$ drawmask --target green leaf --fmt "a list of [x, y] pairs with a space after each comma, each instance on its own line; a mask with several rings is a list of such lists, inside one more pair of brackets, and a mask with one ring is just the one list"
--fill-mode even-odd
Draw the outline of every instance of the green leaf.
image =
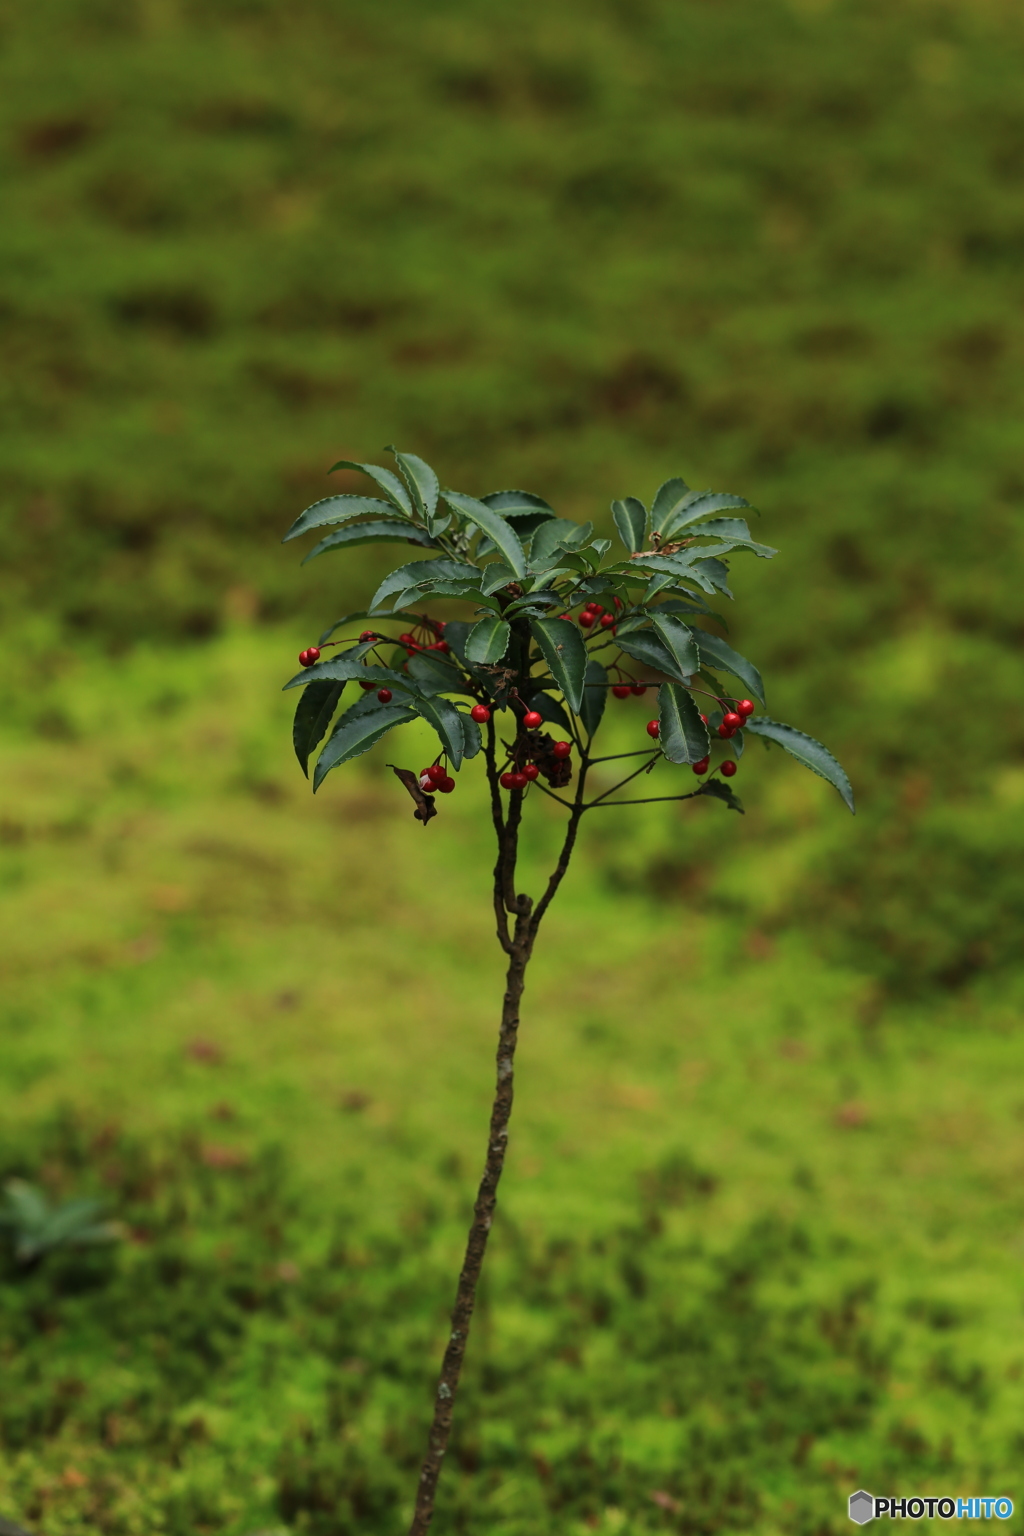
[[510, 524], [498, 513], [484, 503], [466, 495], [446, 490], [443, 494], [446, 502], [455, 512], [470, 520], [484, 531], [518, 577], [526, 573], [526, 558], [521, 542]]
[[617, 635], [618, 644], [623, 651], [646, 666], [682, 682], [692, 674], [692, 669], [683, 670], [678, 666], [674, 656], [660, 637], [648, 630], [642, 630], [623, 635]]
[[531, 565], [534, 569], [559, 552], [559, 547], [565, 540], [574, 538], [581, 526], [570, 519], [554, 518], [545, 522], [534, 535], [531, 547]]
[[651, 621], [656, 632], [670, 652], [676, 664], [676, 670], [679, 675], [688, 677], [696, 673], [700, 665], [700, 660], [692, 631], [675, 616], [655, 610], [651, 615]]
[[312, 529], [332, 524], [345, 522], [357, 517], [370, 515], [393, 514], [393, 508], [389, 503], [375, 499], [350, 495], [339, 495], [322, 499], [304, 510], [294, 522], [281, 542], [287, 542]]
[[413, 562], [391, 572], [381, 583], [371, 601], [371, 613], [375, 613], [386, 599], [414, 587], [421, 581], [431, 582], [479, 580], [479, 573], [473, 566], [447, 558], [440, 558], [435, 560]]
[[367, 611], [354, 611], [343, 616], [322, 633], [317, 642], [318, 647], [322, 647], [338, 629], [353, 621], [365, 619], [369, 616]]
[[342, 654], [309, 668], [304, 668], [285, 684], [282, 691], [305, 686], [322, 680], [343, 681], [366, 676], [366, 669], [362, 660], [374, 646], [374, 641], [358, 643]]
[[314, 771], [313, 790], [317, 791], [327, 774], [334, 768], [366, 752], [396, 725], [416, 719], [415, 711], [397, 703], [380, 706], [374, 697], [371, 701], [359, 700], [341, 717], [319, 757]]
[[616, 528], [624, 545], [631, 553], [639, 551], [643, 548], [645, 536], [647, 513], [643, 503], [632, 496], [612, 502], [611, 509]]
[[779, 744], [806, 767], [835, 787], [851, 812], [855, 812], [853, 792], [847, 775], [839, 763], [823, 744], [795, 728], [761, 716], [748, 719], [745, 723], [745, 730]]
[[546, 722], [557, 725], [568, 735], [572, 735], [572, 727], [569, 717], [559, 702], [544, 691], [536, 691], [529, 700], [530, 708], [540, 713]]
[[429, 696], [444, 691], [467, 691], [458, 667], [441, 652], [424, 650], [415, 653], [407, 662], [408, 671], [407, 676], [415, 680], [417, 691]]
[[332, 473], [341, 468], [347, 468], [361, 472], [371, 478], [384, 492], [393, 506], [407, 516], [412, 517], [413, 506], [405, 487], [400, 478], [392, 471], [382, 466], [359, 463], [353, 461], [341, 460], [332, 466], [328, 473]]
[[393, 541], [402, 541], [428, 548], [438, 547], [428, 535], [407, 522], [377, 520], [372, 522], [354, 523], [336, 530], [319, 541], [302, 561], [303, 565], [328, 550], [372, 542]]
[[502, 562], [495, 562], [484, 567], [480, 588], [483, 595], [490, 595], [515, 580], [515, 573], [506, 565]]
[[713, 537], [752, 542], [748, 524], [743, 518], [714, 518], [691, 530], [691, 537]]
[[574, 624], [566, 620], [531, 618], [528, 623], [555, 681], [575, 714], [580, 713], [588, 656], [582, 637]]
[[474, 626], [467, 639], [465, 649], [467, 661], [477, 665], [495, 665], [506, 653], [511, 635], [511, 626], [503, 620], [495, 617], [484, 617]]
[[468, 760], [478, 755], [482, 748], [482, 736], [480, 727], [470, 714], [464, 712], [460, 714], [464, 741], [464, 758]]
[[763, 682], [759, 670], [721, 639], [700, 628], [695, 628], [692, 633], [700, 652], [702, 661], [722, 668], [741, 680], [757, 700], [765, 704]]
[[296, 755], [304, 774], [308, 777], [308, 760], [311, 753], [321, 742], [333, 717], [345, 686], [345, 682], [318, 681], [306, 688], [299, 698], [293, 722], [293, 744]]
[[410, 491], [416, 509], [429, 525], [436, 510], [439, 488], [438, 479], [433, 469], [417, 456], [402, 453], [389, 444], [387, 450], [393, 454], [401, 469]]
[[691, 492], [672, 510], [670, 518], [660, 530], [666, 540], [675, 537], [684, 528], [713, 512], [725, 510], [744, 510], [750, 508], [750, 503], [743, 498], [729, 493], [717, 493], [710, 491]]
[[680, 478], [674, 478], [662, 484], [655, 496], [650, 512], [650, 532], [664, 535], [668, 527], [692, 494], [685, 481]]
[[[480, 601], [479, 585], [471, 580], [455, 580], [437, 578], [430, 580], [422, 580], [398, 595], [395, 599], [392, 611], [396, 614], [402, 610], [418, 610], [425, 600], [430, 597], [472, 597]], [[486, 606], [498, 611], [497, 601], [493, 598], [482, 599]]]
[[704, 782], [695, 793], [696, 796], [704, 796], [717, 799], [723, 802], [727, 807], [745, 815], [744, 809], [741, 802], [728, 785], [720, 779], [712, 778]]
[[514, 524], [516, 532], [522, 537], [527, 536], [543, 523], [555, 517], [554, 511], [542, 498], [520, 490], [506, 490], [487, 494], [481, 498], [482, 502]]
[[666, 757], [674, 763], [691, 763], [700, 761], [710, 753], [710, 738], [693, 698], [686, 689], [674, 683], [661, 685], [658, 692], [660, 728], [659, 740]]
[[470, 633], [475, 626], [466, 621], [460, 620], [449, 620], [445, 627], [444, 635], [459, 662], [466, 666], [467, 660], [465, 647]]
[[590, 659], [587, 665], [583, 698], [580, 713], [580, 718], [589, 737], [593, 737], [599, 726], [604, 713], [608, 694], [608, 673], [601, 663], [594, 659]]
[[455, 771], [460, 768], [464, 752], [463, 717], [455, 706], [447, 699], [438, 696], [430, 698], [417, 697], [414, 706], [418, 714], [434, 727]]
[[727, 583], [728, 569], [722, 560], [708, 558], [695, 561], [691, 571], [692, 577], [704, 590], [710, 592], [717, 591], [732, 599], [733, 594]]

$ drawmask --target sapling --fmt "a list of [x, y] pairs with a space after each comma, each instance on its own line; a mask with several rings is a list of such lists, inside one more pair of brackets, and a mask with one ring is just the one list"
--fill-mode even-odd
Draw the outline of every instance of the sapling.
[[[708, 600], [729, 597], [729, 558], [740, 551], [769, 559], [776, 551], [751, 537], [742, 496], [692, 490], [679, 478], [662, 484], [649, 509], [632, 496], [611, 505], [624, 556], [592, 527], [560, 516], [536, 494], [507, 489], [477, 498], [441, 487], [424, 460], [392, 449], [398, 470], [343, 460], [331, 468], [359, 471], [375, 484], [378, 495], [334, 494], [303, 511], [285, 536], [286, 541], [331, 526], [305, 559], [371, 542], [403, 545], [402, 560], [378, 585], [365, 610], [344, 615], [299, 656], [302, 669], [285, 687], [303, 690], [294, 716], [293, 742], [303, 772], [326, 735], [313, 770], [314, 792], [333, 769], [352, 761], [405, 723], [424, 720], [438, 736], [434, 761], [420, 768], [389, 764], [413, 802], [412, 814], [425, 828], [439, 813], [438, 796], [451, 793], [465, 764], [483, 762], [496, 843], [492, 894], [497, 937], [508, 962], [498, 1039], [496, 1085], [486, 1149], [409, 1535], [421, 1536], [429, 1529], [506, 1151], [521, 998], [538, 931], [569, 867], [583, 815], [642, 804], [706, 798], [743, 813], [731, 784], [749, 734], [777, 744], [835, 787], [853, 812], [849, 778], [831, 753], [811, 736], [767, 716], [761, 673], [717, 632], [729, 627]], [[519, 829], [531, 794], [553, 800], [567, 816], [560, 853], [538, 900], [516, 888]], [[594, 750], [608, 700], [642, 695], [651, 689], [658, 710], [646, 725], [647, 741], [631, 751], [600, 755]], [[465, 603], [473, 617], [444, 621], [428, 611], [440, 599]], [[665, 785], [663, 771], [689, 773], [689, 783]], [[731, 693], [720, 673], [742, 684], [743, 698]], [[358, 696], [341, 708], [350, 683]]]

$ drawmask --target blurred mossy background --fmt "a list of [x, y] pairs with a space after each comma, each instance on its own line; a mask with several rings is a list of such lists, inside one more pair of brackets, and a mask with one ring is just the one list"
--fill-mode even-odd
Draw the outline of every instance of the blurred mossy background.
[[[441, 0], [430, 7], [362, 0], [4, 0], [0, 7], [3, 676], [0, 841], [2, 1165], [62, 1199], [99, 1191], [126, 1234], [116, 1247], [4, 1270], [0, 1319], [0, 1508], [49, 1536], [400, 1532], [407, 1509], [486, 1119], [500, 970], [487, 913], [486, 814], [471, 766], [425, 835], [376, 754], [329, 780], [314, 804], [290, 754], [285, 681], [299, 647], [362, 598], [380, 563], [372, 550], [300, 569], [278, 538], [300, 507], [328, 491], [327, 465], [399, 442], [469, 493], [518, 484], [583, 518], [674, 474], [751, 498], [778, 560], [736, 563], [734, 643], [766, 671], [771, 712], [825, 739], [852, 773], [860, 815], [778, 753], [748, 752], [737, 779], [747, 818], [710, 806], [597, 815], [541, 943], [527, 1002], [513, 1148], [437, 1529], [500, 1536], [604, 1532], [842, 1532], [849, 1491], [973, 1494], [1021, 1495], [1024, 1100], [1020, 1030], [1024, 839], [1022, 350], [1024, 346], [1024, 14], [1008, 0]], [[540, 806], [526, 849], [534, 886], [558, 827]], [[647, 716], [634, 699], [612, 716], [624, 751]]]

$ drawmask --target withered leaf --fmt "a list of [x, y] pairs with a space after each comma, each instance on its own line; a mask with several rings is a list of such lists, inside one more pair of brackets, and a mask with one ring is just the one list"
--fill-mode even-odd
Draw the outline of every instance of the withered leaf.
[[426, 793], [421, 788], [418, 775], [411, 770], [400, 768], [393, 765], [388, 765], [399, 779], [415, 802], [414, 817], [426, 825], [431, 818], [437, 815], [434, 796]]

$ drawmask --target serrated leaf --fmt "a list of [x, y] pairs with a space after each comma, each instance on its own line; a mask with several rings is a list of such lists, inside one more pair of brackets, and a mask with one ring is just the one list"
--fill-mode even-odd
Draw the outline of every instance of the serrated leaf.
[[[398, 595], [395, 599], [392, 611], [397, 614], [402, 610], [415, 610], [422, 606], [425, 599], [432, 597], [471, 597], [480, 601], [479, 587], [471, 580], [434, 579], [419, 582]], [[485, 605], [497, 610], [497, 601], [492, 598], [483, 598]]]
[[611, 502], [611, 509], [616, 528], [625, 547], [632, 553], [642, 549], [645, 541], [647, 515], [646, 508], [637, 498], [629, 497]]
[[445, 558], [428, 561], [412, 562], [393, 571], [382, 581], [371, 601], [371, 613], [376, 612], [387, 598], [415, 587], [419, 582], [448, 581], [461, 583], [479, 579], [479, 574], [471, 565]]
[[712, 537], [750, 541], [751, 537], [747, 521], [739, 518], [714, 518], [691, 530], [690, 537]]
[[574, 714], [580, 713], [588, 656], [582, 637], [574, 624], [566, 620], [530, 618], [529, 622], [531, 631], [555, 680]]
[[496, 617], [487, 617], [478, 621], [471, 631], [467, 639], [465, 648], [467, 661], [477, 665], [495, 665], [506, 653], [511, 635], [511, 626], [503, 620]]
[[674, 683], [661, 684], [658, 692], [660, 729], [659, 740], [666, 757], [674, 763], [691, 763], [700, 761], [710, 753], [710, 738], [699, 711], [692, 697], [686, 689]]
[[690, 677], [699, 669], [700, 661], [694, 637], [689, 628], [674, 616], [655, 610], [651, 615], [651, 621], [654, 629], [673, 657], [678, 675]]
[[696, 792], [696, 796], [703, 796], [717, 799], [723, 802], [727, 807], [740, 813], [745, 814], [742, 803], [728, 785], [715, 777], [704, 782]]
[[415, 701], [415, 709], [422, 718], [432, 725], [450, 759], [452, 767], [456, 772], [460, 768], [464, 753], [463, 717], [454, 705], [448, 699], [439, 696], [430, 698], [418, 697]]
[[855, 812], [853, 792], [845, 770], [823, 744], [795, 728], [775, 721], [765, 716], [749, 718], [745, 723], [745, 730], [779, 744], [806, 767], [835, 787], [851, 813]]
[[438, 548], [435, 542], [423, 531], [406, 522], [378, 521], [350, 524], [334, 531], [318, 542], [302, 561], [303, 565], [329, 550], [373, 542], [402, 541], [428, 548]]
[[678, 665], [675, 658], [661, 638], [650, 630], [640, 630], [625, 635], [617, 634], [618, 644], [623, 651], [645, 666], [660, 672], [681, 682], [690, 676], [692, 669], [684, 672]]
[[691, 570], [692, 578], [707, 592], [717, 591], [732, 599], [733, 594], [727, 583], [728, 569], [722, 561], [717, 559], [703, 559], [695, 562]]
[[467, 621], [459, 620], [449, 620], [446, 625], [444, 633], [453, 653], [463, 665], [467, 664], [465, 648], [469, 633], [475, 626]]
[[361, 661], [374, 646], [375, 642], [367, 641], [358, 643], [342, 654], [309, 668], [304, 668], [285, 684], [282, 691], [311, 684], [322, 680], [341, 681], [365, 676], [365, 669]]
[[371, 478], [384, 492], [393, 506], [411, 518], [413, 511], [413, 506], [405, 486], [400, 478], [386, 467], [344, 460], [340, 460], [332, 466], [328, 473], [332, 473], [341, 468], [352, 469], [361, 472]]
[[481, 593], [489, 596], [515, 580], [515, 573], [506, 565], [502, 562], [496, 562], [484, 567], [480, 585]]
[[591, 548], [599, 564], [607, 552], [612, 546], [612, 541], [608, 539], [600, 538], [592, 540]]
[[534, 535], [531, 547], [531, 567], [535, 568], [562, 551], [558, 548], [566, 538], [571, 537], [577, 532], [579, 525], [569, 519], [551, 518], [541, 525]]
[[668, 527], [692, 494], [685, 481], [680, 478], [674, 478], [662, 484], [656, 494], [651, 508], [649, 524], [650, 532], [664, 535]]
[[555, 512], [543, 499], [531, 493], [513, 489], [490, 493], [481, 498], [483, 502], [505, 518], [514, 522], [518, 533], [529, 533], [543, 522], [555, 517]]
[[593, 737], [599, 726], [604, 713], [608, 694], [608, 674], [603, 665], [595, 659], [590, 659], [587, 665], [583, 697], [580, 713], [580, 718], [589, 737]]
[[314, 771], [313, 790], [317, 791], [328, 773], [334, 768], [366, 752], [396, 725], [416, 719], [415, 711], [402, 705], [391, 704], [366, 710], [366, 701], [360, 700], [342, 716], [319, 757]]
[[696, 628], [692, 631], [703, 661], [722, 668], [741, 680], [757, 700], [765, 705], [763, 681], [758, 669], [723, 640], [702, 629]]
[[443, 494], [445, 501], [455, 512], [468, 519], [482, 529], [518, 577], [526, 573], [526, 560], [523, 547], [511, 524], [485, 503], [464, 494], [446, 490]]
[[407, 676], [415, 680], [416, 690], [428, 696], [443, 691], [466, 691], [461, 674], [455, 664], [447, 659], [442, 652], [423, 650], [415, 653], [407, 661], [408, 672]]
[[393, 515], [394, 507], [387, 502], [376, 499], [351, 495], [339, 495], [322, 499], [306, 508], [294, 522], [281, 541], [287, 542], [315, 528], [348, 521], [357, 517], [386, 514]]
[[479, 724], [467, 713], [461, 713], [461, 718], [464, 743], [464, 758], [468, 760], [478, 755], [482, 748], [482, 735]]
[[304, 775], [308, 778], [308, 758], [322, 740], [333, 717], [345, 686], [345, 682], [318, 681], [306, 688], [299, 698], [293, 722], [293, 746]]
[[573, 734], [570, 719], [560, 703], [544, 691], [538, 691], [530, 697], [529, 707], [541, 714], [545, 722], [557, 725], [568, 735]]
[[392, 445], [388, 445], [387, 451], [393, 454], [401, 469], [410, 491], [415, 508], [429, 525], [435, 513], [439, 490], [439, 483], [435, 472], [426, 462], [414, 455], [401, 453]]
[[701, 492], [690, 492], [671, 512], [669, 519], [659, 530], [666, 540], [677, 536], [679, 532], [710, 513], [727, 510], [745, 510], [750, 508], [750, 503], [743, 498], [729, 493], [716, 493], [709, 490]]

